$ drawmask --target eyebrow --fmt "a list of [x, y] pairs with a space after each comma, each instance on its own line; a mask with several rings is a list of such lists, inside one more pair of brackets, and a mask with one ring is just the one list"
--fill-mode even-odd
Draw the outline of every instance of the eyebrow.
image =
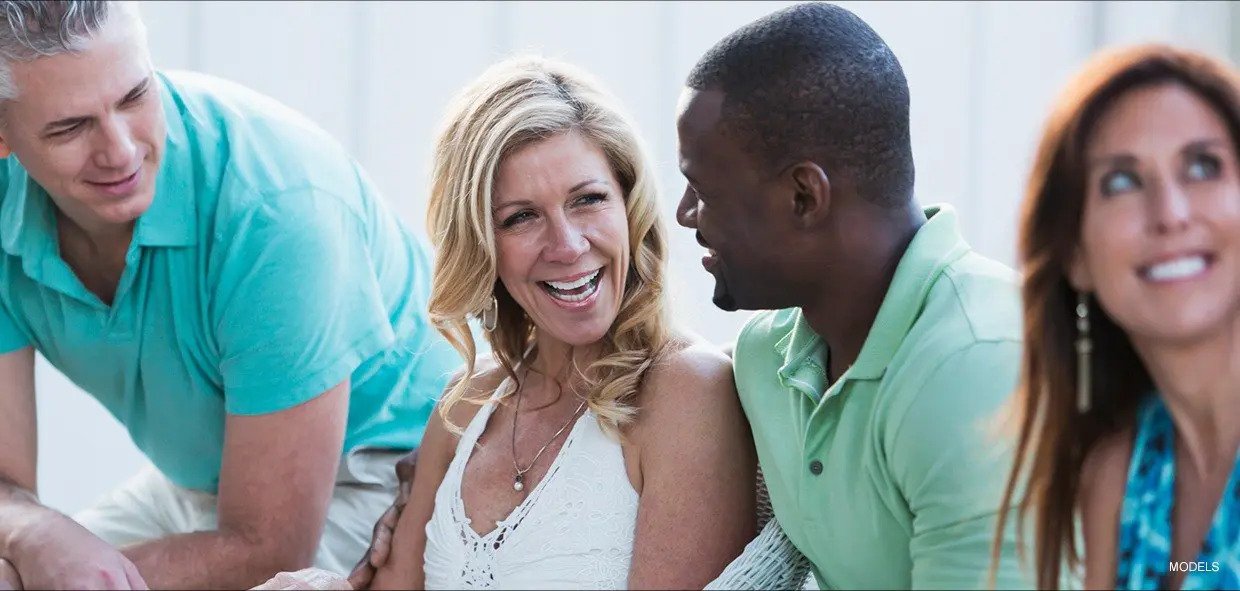
[[[1124, 153], [1097, 158], [1090, 162], [1089, 169], [1092, 170], [1108, 165], [1115, 167], [1133, 167], [1137, 162], [1137, 158], [1131, 154]], [[1190, 153], [1203, 151], [1211, 147], [1220, 146], [1226, 144], [1225, 140], [1218, 138], [1208, 138], [1191, 142], [1181, 149], [1179, 153]]]
[[[578, 183], [569, 189], [566, 193], [570, 194], [579, 190], [592, 184], [600, 184], [610, 186], [610, 183], [604, 180], [596, 178], [590, 178]], [[492, 211], [498, 211], [502, 209], [517, 206], [524, 206], [533, 205], [532, 200], [512, 200], [501, 204], [497, 204], [493, 206]]]
[[1093, 170], [1104, 167], [1114, 167], [1118, 168], [1129, 167], [1133, 167], [1137, 162], [1137, 158], [1131, 154], [1125, 153], [1101, 157], [1094, 159], [1088, 165], [1088, 170]]
[[1226, 143], [1222, 138], [1208, 138], [1207, 139], [1197, 140], [1190, 143], [1181, 150], [1182, 153], [1203, 151], [1204, 150], [1211, 147], [1225, 145]]
[[[58, 128], [69, 127], [93, 119], [93, 116], [72, 116], [53, 121], [45, 125], [43, 128], [44, 133], [52, 132]], [[118, 106], [135, 98], [150, 86], [152, 78], [149, 74], [127, 92], [125, 96], [118, 102]]]

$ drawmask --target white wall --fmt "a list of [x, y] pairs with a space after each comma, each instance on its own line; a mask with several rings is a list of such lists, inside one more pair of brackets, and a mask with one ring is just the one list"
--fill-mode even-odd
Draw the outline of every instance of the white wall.
[[[717, 342], [730, 341], [745, 316], [720, 312], [709, 303], [713, 283], [699, 266], [700, 250], [689, 233], [674, 226], [674, 205], [683, 187], [675, 163], [674, 107], [682, 80], [701, 53], [734, 28], [788, 3], [748, 2], [694, 3], [515, 3], [143, 2], [154, 57], [159, 67], [198, 69], [245, 83], [304, 112], [342, 140], [366, 167], [399, 213], [421, 230], [432, 136], [449, 96], [493, 61], [512, 50], [531, 50], [569, 60], [596, 73], [621, 98], [635, 118], [656, 161], [664, 194], [663, 209], [671, 232], [673, 311], [687, 326]], [[918, 197], [923, 203], [950, 202], [960, 209], [967, 236], [979, 251], [1011, 264], [1017, 203], [1041, 120], [1059, 87], [1093, 50], [1104, 45], [1150, 40], [1175, 42], [1224, 56], [1231, 55], [1234, 16], [1231, 4], [1206, 2], [1098, 3], [929, 3], [845, 2], [888, 41], [903, 64], [910, 83]], [[67, 511], [79, 509], [135, 471], [142, 461], [122, 429], [95, 403], [43, 363], [38, 370], [41, 425], [41, 491], [45, 502]]]

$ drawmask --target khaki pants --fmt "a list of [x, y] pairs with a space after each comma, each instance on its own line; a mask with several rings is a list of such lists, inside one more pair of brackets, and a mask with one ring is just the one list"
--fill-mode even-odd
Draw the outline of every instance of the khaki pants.
[[[134, 477], [111, 492], [93, 506], [75, 515], [74, 519], [100, 538], [117, 547], [168, 536], [217, 528], [216, 495], [182, 488], [172, 483], [153, 466], [148, 465]], [[317, 550], [314, 566], [334, 572], [347, 574], [369, 546], [374, 525], [396, 497], [398, 484], [394, 468], [396, 462], [408, 451], [372, 450], [354, 450], [342, 458], [322, 537]]]

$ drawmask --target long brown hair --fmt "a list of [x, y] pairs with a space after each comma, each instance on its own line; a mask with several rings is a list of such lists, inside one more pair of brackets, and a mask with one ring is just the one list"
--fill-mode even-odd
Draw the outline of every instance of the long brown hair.
[[[1016, 453], [1000, 508], [1004, 516], [1014, 499], [1018, 499], [1017, 534], [1022, 541], [1025, 522], [1031, 513], [1034, 520], [1034, 554], [1038, 589], [1058, 589], [1064, 560], [1070, 572], [1076, 572], [1082, 561], [1076, 542], [1076, 505], [1084, 459], [1100, 440], [1134, 423], [1137, 404], [1152, 387], [1151, 379], [1125, 334], [1095, 301], [1088, 305], [1093, 342], [1091, 405], [1084, 413], [1077, 411], [1077, 356], [1074, 348], [1076, 295], [1066, 273], [1079, 245], [1086, 192], [1087, 170], [1084, 154], [1097, 120], [1122, 96], [1134, 90], [1161, 84], [1177, 84], [1203, 98], [1227, 123], [1233, 144], [1240, 136], [1240, 86], [1230, 67], [1207, 56], [1162, 45], [1144, 45], [1101, 54], [1089, 62], [1059, 97], [1043, 132], [1021, 211], [1019, 253], [1023, 274], [1024, 349], [1019, 386], [1008, 410], [1018, 429]], [[996, 569], [1006, 520], [1000, 518], [991, 559]]]

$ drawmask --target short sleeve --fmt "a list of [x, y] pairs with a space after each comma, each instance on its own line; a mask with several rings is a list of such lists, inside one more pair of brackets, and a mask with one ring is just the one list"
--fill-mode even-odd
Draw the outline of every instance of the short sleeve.
[[307, 401], [344, 381], [366, 360], [390, 346], [395, 339], [366, 242], [362, 222], [336, 197], [311, 190], [270, 195], [232, 220], [213, 249], [221, 255], [211, 309], [220, 354], [226, 411], [231, 414], [252, 415], [281, 411]]
[[[981, 588], [986, 585], [991, 563], [991, 552], [1003, 489], [1010, 470], [1011, 445], [994, 426], [1003, 404], [1014, 392], [1020, 359], [1020, 343], [1015, 341], [978, 342], [946, 357], [919, 387], [889, 438], [889, 466], [914, 518], [910, 551], [913, 588]], [[996, 582], [999, 588], [1029, 588], [1034, 584], [1030, 574], [1021, 572], [1015, 551], [1014, 528], [1008, 526]]]
[[0, 300], [0, 354], [7, 354], [24, 348], [30, 345], [28, 338], [22, 333], [7, 306]]

